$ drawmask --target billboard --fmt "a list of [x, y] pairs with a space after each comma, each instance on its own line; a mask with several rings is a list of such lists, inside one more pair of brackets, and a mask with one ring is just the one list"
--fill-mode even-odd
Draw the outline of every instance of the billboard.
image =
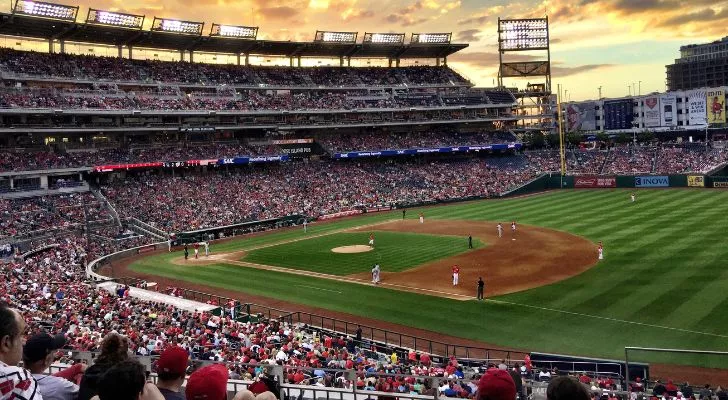
[[633, 113], [633, 99], [623, 99], [619, 100], [604, 101], [604, 130], [632, 129]]
[[661, 110], [659, 98], [656, 96], [648, 96], [643, 99], [644, 125], [646, 127], [656, 127], [660, 126], [661, 116]]
[[635, 179], [635, 187], [641, 188], [650, 187], [669, 187], [669, 176], [638, 176], [633, 179]]
[[725, 91], [722, 89], [708, 89], [706, 92], [706, 103], [708, 106], [707, 110], [708, 122], [710, 125], [721, 124], [726, 124], [725, 105]]
[[566, 112], [567, 116], [567, 132], [584, 131], [591, 131], [596, 130], [596, 104], [593, 102], [587, 102], [583, 103], [568, 104]]
[[687, 92], [687, 96], [689, 120], [689, 126], [700, 125], [706, 125], [706, 90], [693, 90]]
[[705, 185], [704, 176], [687, 176], [688, 187], [704, 187]]
[[578, 176], [574, 178], [574, 188], [612, 188], [616, 187], [616, 177], [612, 176], [605, 176], [601, 177], [593, 176]]
[[659, 108], [660, 119], [659, 126], [668, 127], [677, 125], [677, 98], [674, 94], [660, 95]]

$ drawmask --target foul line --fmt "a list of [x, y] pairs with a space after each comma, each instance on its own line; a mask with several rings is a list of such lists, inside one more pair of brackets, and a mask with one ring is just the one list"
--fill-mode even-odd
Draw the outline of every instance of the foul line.
[[335, 293], [342, 294], [343, 292], [335, 290], [327, 289], [318, 287], [303, 285], [295, 285], [293, 286], [307, 288], [324, 291], [331, 292]]
[[645, 323], [614, 318], [575, 312], [551, 308], [518, 303], [501, 300], [487, 299], [486, 302], [516, 306], [534, 309], [565, 314], [602, 320], [621, 323], [668, 330], [686, 333], [702, 335], [723, 338], [728, 338], [728, 335], [697, 331], [682, 328], [678, 328], [660, 325]]

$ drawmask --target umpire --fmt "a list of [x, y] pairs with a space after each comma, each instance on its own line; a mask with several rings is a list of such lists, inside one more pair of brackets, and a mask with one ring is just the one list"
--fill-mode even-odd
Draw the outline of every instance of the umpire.
[[484, 298], [484, 289], [485, 283], [482, 278], [483, 277], [479, 277], [479, 279], [477, 283], [477, 299], [479, 300], [483, 300]]

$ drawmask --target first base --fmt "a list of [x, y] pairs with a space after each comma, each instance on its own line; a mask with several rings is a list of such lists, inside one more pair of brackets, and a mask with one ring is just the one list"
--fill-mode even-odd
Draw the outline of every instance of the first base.
[[511, 239], [514, 241], [517, 239], [513, 238]]

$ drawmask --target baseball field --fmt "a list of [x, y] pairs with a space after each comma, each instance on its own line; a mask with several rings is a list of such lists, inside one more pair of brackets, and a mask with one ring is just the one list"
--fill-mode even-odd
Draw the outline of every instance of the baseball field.
[[[411, 210], [403, 221], [400, 211], [369, 214], [360, 217], [310, 225], [306, 234], [301, 227], [211, 244], [212, 256], [186, 261], [180, 251], [155, 254], [135, 260], [123, 274], [130, 273], [165, 284], [184, 284], [214, 292], [236, 293], [243, 302], [247, 296], [262, 297], [406, 326], [514, 349], [607, 358], [624, 359], [624, 346], [637, 346], [728, 351], [728, 212], [728, 190], [637, 190], [637, 201], [631, 204], [627, 190], [595, 190], [555, 191], [523, 198], [481, 201]], [[643, 359], [725, 368], [727, 359], [701, 356], [652, 355]], [[373, 263], [379, 263], [383, 272], [381, 285], [371, 285], [370, 272]], [[486, 282], [486, 301], [475, 300], [476, 281], [480, 275]], [[451, 268], [456, 263], [461, 269], [459, 285], [453, 287]], [[361, 252], [338, 253], [331, 250], [357, 244]], [[603, 241], [605, 260], [597, 261], [597, 243]], [[373, 249], [366, 249], [370, 233], [377, 241]], [[503, 237], [499, 237], [495, 226], [503, 222]], [[416, 219], [420, 210], [426, 217], [423, 225]], [[517, 232], [511, 232], [510, 221], [518, 221]], [[468, 247], [468, 236], [473, 236], [473, 249]]]

